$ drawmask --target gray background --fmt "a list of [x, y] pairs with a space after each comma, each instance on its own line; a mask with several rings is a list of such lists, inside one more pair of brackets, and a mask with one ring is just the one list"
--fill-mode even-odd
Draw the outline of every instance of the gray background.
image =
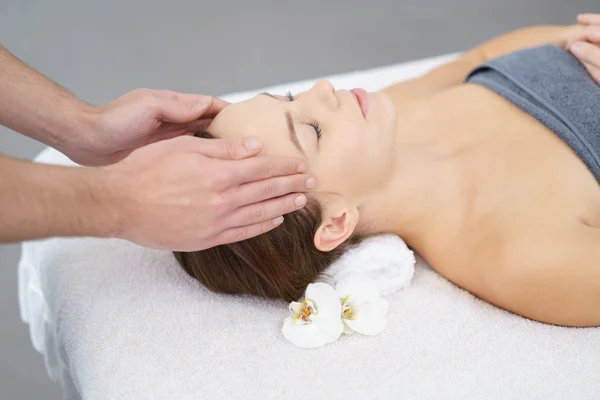
[[[518, 27], [535, 24], [572, 23], [578, 12], [600, 12], [599, 0], [444, 0], [297, 1], [105, 0], [0, 0], [0, 42], [20, 58], [90, 103], [103, 104], [139, 86], [216, 95], [330, 74], [368, 68], [465, 49], [493, 36]], [[42, 357], [32, 349], [27, 328], [18, 316], [16, 267], [20, 251], [18, 245], [0, 246], [0, 399], [60, 399], [60, 393], [56, 385], [47, 378]], [[0, 152], [24, 158], [33, 158], [44, 146], [0, 127]]]

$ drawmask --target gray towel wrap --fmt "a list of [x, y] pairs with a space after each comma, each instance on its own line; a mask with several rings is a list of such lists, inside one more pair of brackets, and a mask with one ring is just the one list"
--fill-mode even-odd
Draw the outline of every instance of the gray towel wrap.
[[465, 82], [477, 83], [500, 95], [536, 119], [550, 129], [572, 149], [588, 167], [600, 184], [600, 87], [594, 82], [585, 69], [570, 53], [552, 45], [546, 45], [514, 52], [486, 62], [472, 71]]

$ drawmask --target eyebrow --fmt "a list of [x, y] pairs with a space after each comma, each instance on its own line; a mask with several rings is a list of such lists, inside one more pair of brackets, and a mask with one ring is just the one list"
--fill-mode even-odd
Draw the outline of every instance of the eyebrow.
[[293, 120], [290, 113], [286, 110], [285, 115], [287, 122], [290, 139], [298, 149], [298, 150], [306, 156], [306, 154], [303, 149], [298, 140], [294, 126]]
[[[295, 146], [296, 146], [298, 150], [306, 156], [306, 154], [304, 150], [300, 144], [296, 133], [294, 125], [293, 120], [289, 111], [286, 111], [285, 114], [290, 139]], [[272, 94], [264, 92], [259, 95], [265, 95], [279, 101], [283, 101]]]
[[265, 95], [277, 100], [280, 100], [277, 97], [272, 94], [271, 94], [267, 92], [263, 92], [259, 94], [261, 95]]

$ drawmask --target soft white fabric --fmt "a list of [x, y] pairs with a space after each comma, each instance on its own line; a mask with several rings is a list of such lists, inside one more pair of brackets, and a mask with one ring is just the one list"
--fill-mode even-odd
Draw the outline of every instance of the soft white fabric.
[[[24, 244], [19, 271], [21, 317], [30, 324], [33, 346], [45, 355], [50, 375], [62, 384], [69, 398], [100, 399], [421, 399], [600, 399], [600, 330], [555, 327], [529, 321], [496, 308], [455, 287], [418, 260], [412, 285], [387, 297], [390, 304], [387, 329], [378, 337], [349, 336], [321, 348], [306, 351], [290, 345], [279, 332], [288, 312], [286, 303], [210, 293], [182, 272], [169, 252], [148, 250], [121, 240], [77, 239], [54, 239]], [[363, 87], [372, 90], [422, 73], [453, 56], [337, 76], [331, 80], [339, 87]], [[41, 162], [68, 163], [63, 155], [48, 149], [39, 156]], [[275, 92], [302, 90], [310, 85], [309, 81], [270, 89]], [[250, 94], [230, 95], [229, 100], [240, 100]]]
[[375, 280], [380, 294], [384, 296], [394, 293], [410, 285], [414, 274], [415, 256], [402, 239], [394, 235], [378, 235], [366, 239], [358, 246], [349, 250], [338, 260], [331, 264], [324, 272], [324, 277], [319, 280], [333, 285], [344, 275], [355, 272], [360, 272]]

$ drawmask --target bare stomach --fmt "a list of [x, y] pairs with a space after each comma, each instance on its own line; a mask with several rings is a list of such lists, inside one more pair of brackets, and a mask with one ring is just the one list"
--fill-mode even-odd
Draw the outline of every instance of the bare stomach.
[[578, 226], [600, 227], [600, 186], [586, 166], [565, 143], [543, 125], [501, 97], [482, 87], [475, 85], [463, 85], [432, 98], [416, 113], [414, 122], [420, 131], [435, 135], [448, 150], [450, 167], [454, 170], [453, 178], [441, 197], [446, 199], [440, 206], [438, 223], [427, 230], [428, 234], [409, 243], [435, 269], [449, 280], [484, 299], [491, 299], [486, 294], [497, 279], [502, 281], [502, 273], [536, 264], [536, 258], [543, 259], [549, 255], [548, 248], [566, 232]]

